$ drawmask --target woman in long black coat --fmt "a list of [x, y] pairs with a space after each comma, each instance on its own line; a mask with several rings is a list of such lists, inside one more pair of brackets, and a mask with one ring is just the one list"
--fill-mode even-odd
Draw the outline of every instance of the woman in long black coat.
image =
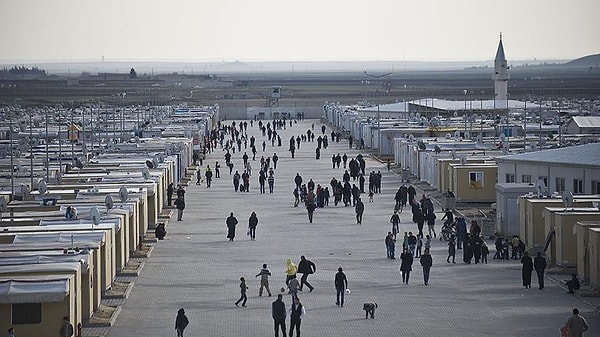
[[463, 261], [468, 264], [470, 264], [473, 257], [473, 246], [474, 246], [472, 237], [467, 233], [465, 237], [465, 239], [463, 243]]
[[402, 274], [402, 277], [403, 283], [408, 284], [409, 282], [410, 271], [412, 271], [413, 257], [408, 250], [409, 249], [404, 249], [403, 253], [400, 255], [401, 263], [400, 270]]
[[521, 258], [521, 262], [523, 266], [522, 269], [522, 276], [523, 286], [526, 288], [531, 288], [531, 276], [533, 269], [533, 261], [528, 252], [525, 252], [523, 257]]

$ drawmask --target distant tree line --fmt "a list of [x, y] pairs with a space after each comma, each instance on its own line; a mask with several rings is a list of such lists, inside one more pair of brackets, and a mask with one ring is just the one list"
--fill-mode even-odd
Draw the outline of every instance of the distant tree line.
[[31, 68], [23, 66], [15, 66], [9, 69], [7, 68], [0, 69], [0, 76], [34, 76], [43, 77], [47, 76], [46, 70], [35, 67], [31, 67]]

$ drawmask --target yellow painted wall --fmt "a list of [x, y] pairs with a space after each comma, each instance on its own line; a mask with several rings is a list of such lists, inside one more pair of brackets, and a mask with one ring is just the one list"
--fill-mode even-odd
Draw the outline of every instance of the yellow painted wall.
[[[496, 192], [495, 187], [497, 180], [497, 165], [469, 165], [451, 164], [450, 167], [452, 171], [453, 183], [451, 190], [456, 194], [457, 201], [468, 202], [495, 202], [496, 198]], [[483, 185], [474, 185], [470, 183], [469, 174], [472, 172], [483, 172]]]

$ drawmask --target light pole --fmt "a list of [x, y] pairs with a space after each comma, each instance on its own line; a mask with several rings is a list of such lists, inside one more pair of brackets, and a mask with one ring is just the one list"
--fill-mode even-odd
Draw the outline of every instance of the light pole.
[[544, 97], [540, 97], [539, 100], [539, 149], [537, 150], [541, 150], [542, 142], [542, 98]]
[[13, 137], [12, 116], [12, 111], [10, 111], [9, 116], [9, 129], [10, 149], [10, 154], [11, 174], [11, 200], [13, 199], [14, 189], [14, 159], [13, 151], [14, 153], [13, 144]]
[[527, 103], [528, 99], [527, 96], [525, 100], [524, 113], [524, 134], [523, 132], [524, 138], [523, 136], [524, 142], [524, 152], [527, 152]]
[[48, 125], [48, 108], [46, 107], [44, 108], [45, 114], [45, 122], [46, 142], [45, 146], [46, 152], [46, 177], [44, 181], [47, 183], [50, 181], [48, 181], [49, 173], [49, 144]]
[[29, 118], [29, 141], [30, 161], [30, 179], [31, 187], [29, 188], [33, 189], [34, 184], [33, 173], [33, 147], [34, 141], [33, 143], [32, 124], [32, 116], [33, 112], [30, 110], [28, 110]]

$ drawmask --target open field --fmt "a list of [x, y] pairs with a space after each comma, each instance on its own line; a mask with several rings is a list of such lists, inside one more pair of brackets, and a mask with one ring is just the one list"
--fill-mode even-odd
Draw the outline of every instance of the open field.
[[[338, 101], [345, 104], [353, 104], [363, 100], [385, 103], [429, 97], [457, 100], [465, 99], [464, 90], [468, 90], [466, 100], [492, 99], [493, 95], [492, 69], [488, 67], [446, 71], [397, 71], [380, 79], [365, 76], [362, 72], [333, 72], [305, 73], [299, 72], [198, 75], [166, 75], [144, 76], [129, 80], [126, 75], [112, 76], [84, 76], [77, 78], [50, 76], [46, 79], [14, 80], [0, 80], [0, 105], [18, 104], [24, 106], [99, 104], [119, 106], [137, 104], [176, 104], [186, 102], [190, 105], [204, 104], [209, 105], [217, 103], [224, 107], [232, 104], [265, 105], [271, 86], [282, 86], [280, 105], [285, 106], [303, 105], [308, 101]], [[511, 99], [539, 98], [565, 100], [598, 98], [600, 94], [600, 70], [596, 68], [566, 68], [555, 66], [549, 67], [523, 67], [512, 69], [509, 90]]]

